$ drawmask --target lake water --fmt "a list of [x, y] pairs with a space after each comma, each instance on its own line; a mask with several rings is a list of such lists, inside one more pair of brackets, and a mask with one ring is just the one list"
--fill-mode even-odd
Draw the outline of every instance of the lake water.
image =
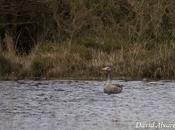
[[[164, 124], [175, 124], [175, 81], [152, 81], [148, 82], [144, 81], [129, 81], [117, 80], [112, 82], [124, 85], [122, 94], [108, 95], [103, 93], [104, 81], [70, 81], [66, 80], [36, 81], [20, 81], [0, 81], [0, 130], [141, 130], [157, 130], [161, 128], [136, 128], [139, 122], [143, 124], [154, 123], [158, 125], [159, 123]], [[175, 128], [163, 128], [161, 130], [168, 129], [175, 129]]]

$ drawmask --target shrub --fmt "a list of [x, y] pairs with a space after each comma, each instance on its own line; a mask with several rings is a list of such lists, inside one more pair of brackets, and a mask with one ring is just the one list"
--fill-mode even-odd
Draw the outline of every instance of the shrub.
[[46, 69], [45, 60], [38, 58], [36, 58], [32, 61], [31, 66], [31, 71], [33, 72], [31, 72], [34, 77], [40, 78], [45, 75], [46, 71]]
[[12, 71], [12, 64], [9, 60], [4, 57], [5, 56], [0, 55], [0, 78], [2, 76], [6, 76], [10, 74]]

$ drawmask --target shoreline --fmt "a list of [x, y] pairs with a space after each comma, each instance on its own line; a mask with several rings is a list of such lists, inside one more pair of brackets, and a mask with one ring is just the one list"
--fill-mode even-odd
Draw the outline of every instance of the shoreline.
[[[30, 81], [49, 81], [56, 80], [60, 81], [58, 80], [63, 81], [61, 80], [65, 81], [63, 80], [68, 81], [106, 81], [106, 79], [104, 76], [103, 78], [99, 77], [93, 77], [89, 78], [83, 77], [79, 78], [81, 77], [60, 77], [44, 78], [45, 77], [41, 78], [34, 77], [18, 78], [13, 78], [10, 77], [6, 78], [0, 78], [0, 81], [21, 81], [19, 80], [25, 81], [29, 80]], [[171, 81], [175, 81], [175, 79], [157, 79], [141, 78], [137, 78], [137, 79], [126, 77], [127, 78], [121, 77], [123, 78], [119, 77], [114, 77], [113, 76], [112, 81], [127, 81], [125, 82], [130, 81], [143, 81], [147, 82], [158, 81], [165, 81], [163, 82]]]

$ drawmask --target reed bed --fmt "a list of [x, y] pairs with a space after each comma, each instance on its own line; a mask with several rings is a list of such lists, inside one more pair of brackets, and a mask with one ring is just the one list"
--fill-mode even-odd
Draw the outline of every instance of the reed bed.
[[175, 46], [173, 42], [168, 44], [160, 44], [155, 48], [151, 48], [146, 47], [144, 43], [131, 43], [126, 46], [122, 46], [118, 49], [112, 50], [110, 52], [99, 49], [96, 49], [75, 43], [70, 45], [65, 43], [61, 44], [55, 43], [41, 44], [36, 47], [30, 55], [22, 56], [15, 55], [10, 52], [5, 52], [1, 53], [0, 58], [0, 75], [1, 79], [54, 79], [58, 78], [65, 79], [63, 78], [84, 79], [101, 79], [104, 75], [101, 70], [102, 67], [108, 65], [112, 66], [113, 70], [113, 76], [116, 79], [141, 79], [145, 78], [152, 79], [175, 79]]

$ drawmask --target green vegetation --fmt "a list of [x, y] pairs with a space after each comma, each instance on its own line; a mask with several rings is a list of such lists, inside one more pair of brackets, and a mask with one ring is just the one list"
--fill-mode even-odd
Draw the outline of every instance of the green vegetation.
[[121, 46], [120, 48], [110, 52], [106, 52], [99, 49], [88, 48], [88, 47], [74, 43], [70, 47], [68, 43], [63, 45], [53, 44], [43, 44], [37, 47], [30, 55], [26, 56], [19, 56], [9, 55], [7, 52], [2, 55], [0, 59], [1, 64], [0, 65], [1, 79], [6, 78], [12, 79], [11, 77], [19, 79], [31, 78], [44, 79], [66, 78], [81, 79], [100, 79], [103, 75], [101, 68], [106, 65], [111, 65], [113, 68], [113, 77], [120, 79], [140, 79], [144, 78], [159, 79], [175, 79], [175, 57], [174, 59], [175, 51], [175, 44], [161, 44], [155, 48], [150, 49], [145, 47], [143, 43], [128, 44], [128, 46]]
[[19, 74], [19, 71], [20, 67], [22, 66], [17, 63], [13, 63], [15, 62], [13, 61], [12, 60], [7, 58], [0, 54], [0, 79], [6, 79], [11, 78], [12, 79], [13, 77], [14, 79], [17, 74], [18, 72]]
[[[103, 74], [100, 69], [104, 66], [109, 65], [113, 66], [113, 74], [115, 78], [119, 78], [140, 79], [144, 78], [159, 79], [175, 79], [175, 26], [174, 0], [163, 0], [159, 1], [145, 0], [70, 0], [48, 0], [46, 3], [42, 3], [42, 7], [39, 11], [44, 13], [31, 13], [29, 17], [25, 17], [26, 13], [18, 18], [11, 18], [11, 22], [15, 20], [24, 22], [32, 20], [38, 23], [38, 43], [29, 55], [16, 55], [12, 45], [17, 46], [10, 39], [5, 32], [5, 30], [10, 30], [9, 27], [0, 24], [0, 45], [6, 44], [4, 48], [1, 46], [0, 67], [0, 75], [1, 79], [5, 78], [18, 78], [22, 79], [27, 78], [45, 78], [49, 79], [56, 78], [67, 78], [86, 79], [101, 78]], [[8, 20], [3, 14], [0, 18], [0, 23]], [[27, 46], [20, 46], [20, 50], [26, 50]], [[13, 40], [14, 38], [14, 32], [9, 33]], [[26, 4], [29, 10], [30, 4]], [[16, 24], [13, 29], [19, 27]], [[33, 8], [32, 12], [35, 12], [35, 8]]]
[[0, 76], [5, 76], [11, 73], [12, 71], [12, 67], [11, 62], [7, 60], [7, 59], [2, 56], [0, 56]]

